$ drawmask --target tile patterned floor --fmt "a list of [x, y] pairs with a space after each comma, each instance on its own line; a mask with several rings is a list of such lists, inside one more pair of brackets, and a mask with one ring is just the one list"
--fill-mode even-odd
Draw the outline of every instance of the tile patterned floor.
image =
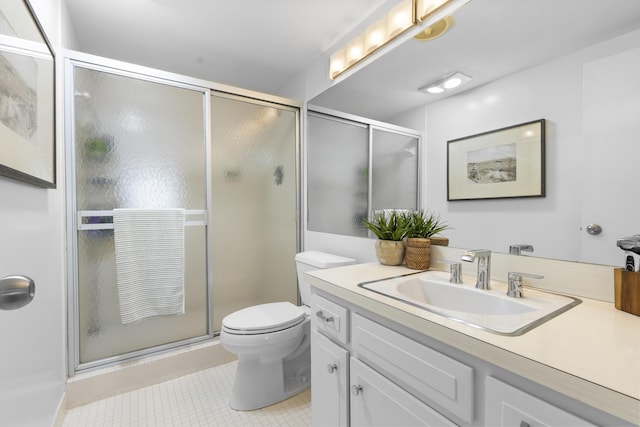
[[310, 425], [310, 391], [308, 390], [280, 403], [256, 411], [235, 411], [229, 408], [227, 402], [234, 378], [237, 362], [233, 362], [162, 383], [122, 394], [69, 410], [64, 418], [63, 427], [100, 427], [123, 426], [137, 427], [192, 426], [252, 426], [283, 426], [301, 427]]

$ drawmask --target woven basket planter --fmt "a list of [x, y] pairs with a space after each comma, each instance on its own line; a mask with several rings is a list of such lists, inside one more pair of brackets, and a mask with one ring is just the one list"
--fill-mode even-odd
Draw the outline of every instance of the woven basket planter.
[[407, 268], [419, 270], [427, 270], [430, 266], [430, 252], [431, 240], [428, 238], [406, 238], [405, 263]]

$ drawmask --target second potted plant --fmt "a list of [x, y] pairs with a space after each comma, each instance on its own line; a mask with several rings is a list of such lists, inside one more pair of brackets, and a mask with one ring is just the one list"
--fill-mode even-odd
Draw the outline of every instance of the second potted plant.
[[430, 257], [431, 237], [449, 228], [447, 224], [440, 219], [439, 215], [421, 210], [417, 210], [408, 214], [409, 228], [406, 237], [405, 264], [407, 268], [422, 270], [427, 270], [430, 266]]

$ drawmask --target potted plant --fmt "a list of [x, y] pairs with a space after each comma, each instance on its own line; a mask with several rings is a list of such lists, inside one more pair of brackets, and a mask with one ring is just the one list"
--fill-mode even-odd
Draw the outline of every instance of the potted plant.
[[[441, 220], [439, 215], [420, 210], [410, 212], [407, 216], [409, 220], [409, 230], [406, 237], [406, 244], [405, 261], [407, 268], [422, 270], [427, 270], [430, 266], [430, 247], [432, 243], [431, 239], [437, 234], [449, 228], [447, 224]], [[444, 238], [448, 242], [448, 239]]]
[[378, 239], [376, 242], [376, 255], [379, 262], [385, 265], [400, 265], [404, 259], [405, 247], [404, 239], [409, 231], [410, 227], [410, 218], [408, 214], [402, 211], [392, 210], [387, 210], [383, 211], [375, 211], [372, 216], [371, 220], [364, 220], [365, 227], [373, 233]]

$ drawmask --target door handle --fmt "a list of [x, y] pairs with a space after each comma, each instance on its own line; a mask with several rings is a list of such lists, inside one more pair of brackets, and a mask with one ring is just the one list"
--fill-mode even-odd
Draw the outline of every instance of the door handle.
[[0, 278], [0, 309], [5, 310], [12, 310], [20, 308], [28, 304], [34, 298], [35, 292], [35, 282], [30, 278], [26, 276], [16, 275]]

